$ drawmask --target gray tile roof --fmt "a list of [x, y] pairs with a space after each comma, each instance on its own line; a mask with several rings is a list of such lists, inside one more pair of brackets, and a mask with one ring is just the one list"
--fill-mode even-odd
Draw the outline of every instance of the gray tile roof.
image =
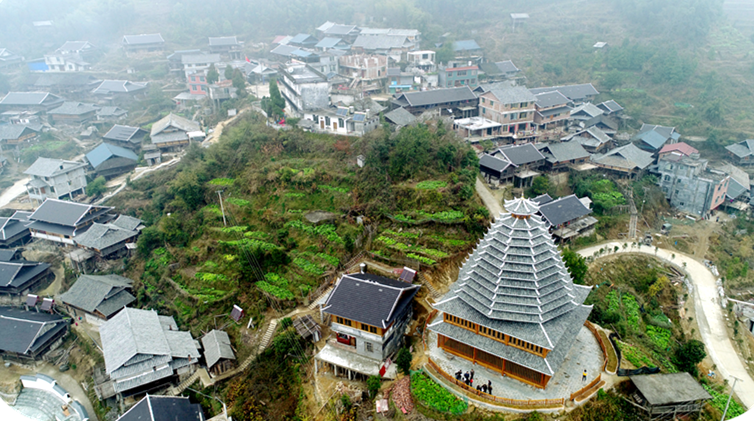
[[324, 34], [331, 35], [348, 35], [359, 30], [353, 25], [348, 25], [334, 24], [328, 28], [323, 31]]
[[0, 141], [7, 140], [15, 140], [31, 132], [36, 132], [40, 131], [29, 126], [12, 124], [13, 125], [0, 125]]
[[157, 44], [161, 44], [165, 42], [163, 38], [159, 32], [155, 34], [127, 35], [123, 35], [123, 44], [130, 45], [142, 45]]
[[604, 112], [599, 108], [590, 102], [576, 106], [571, 112], [571, 116], [575, 118], [591, 119], [598, 116], [603, 114]]
[[413, 107], [433, 105], [440, 106], [447, 103], [465, 101], [472, 101], [478, 99], [473, 92], [467, 85], [462, 87], [436, 89], [427, 91], [403, 93], [396, 100], [396, 102], [404, 102], [409, 106]]
[[25, 174], [40, 177], [53, 177], [57, 175], [69, 172], [86, 166], [86, 163], [75, 161], [69, 161], [40, 157], [23, 173]]
[[550, 202], [553, 200], [551, 196], [549, 194], [545, 193], [545, 194], [540, 195], [533, 198], [531, 200], [539, 205], [540, 207], [545, 204]]
[[608, 100], [598, 104], [598, 107], [608, 114], [618, 112], [623, 110], [624, 108], [617, 103], [616, 101], [612, 100]]
[[640, 133], [633, 137], [632, 140], [641, 142], [640, 143], [644, 146], [649, 149], [656, 150], [660, 150], [669, 139], [655, 131], [651, 130], [641, 133]]
[[572, 102], [566, 97], [556, 90], [552, 92], [548, 92], [542, 93], [535, 95], [536, 99], [536, 105], [541, 108], [549, 108], [558, 105], [567, 105]]
[[208, 42], [210, 46], [232, 46], [241, 44], [238, 41], [236, 36], [229, 36], [225, 37], [208, 37]]
[[226, 359], [235, 360], [236, 358], [233, 352], [229, 336], [226, 332], [216, 329], [211, 331], [201, 339], [206, 362], [209, 369], [222, 359]]
[[56, 50], [56, 52], [78, 52], [87, 49], [94, 48], [88, 41], [66, 41], [63, 45]]
[[133, 82], [126, 80], [103, 80], [99, 86], [93, 90], [93, 94], [98, 94], [105, 95], [113, 93], [131, 93], [141, 91], [146, 89], [149, 83], [145, 82]]
[[115, 274], [99, 276], [91, 275], [81, 275], [71, 288], [60, 296], [61, 301], [69, 305], [74, 306], [90, 313], [98, 311], [108, 318], [121, 309], [135, 301], [137, 299], [126, 290], [131, 289], [133, 281], [127, 278]]
[[629, 170], [640, 169], [644, 169], [651, 165], [654, 160], [651, 153], [641, 150], [632, 143], [612, 150], [604, 154], [592, 156], [592, 162], [603, 165], [621, 168]]
[[51, 110], [47, 113], [54, 115], [72, 115], [77, 116], [95, 112], [99, 109], [98, 105], [85, 103], [75, 102], [65, 102], [59, 107]]
[[579, 142], [571, 140], [573, 141], [536, 145], [545, 157], [547, 161], [553, 163], [566, 162], [590, 157], [590, 155]]
[[107, 139], [125, 142], [137, 143], [141, 143], [142, 138], [146, 135], [146, 131], [143, 130], [138, 127], [125, 126], [121, 125], [114, 125], [103, 137], [103, 139]]
[[663, 405], [713, 399], [710, 395], [689, 373], [682, 372], [680, 373], [638, 375], [630, 376], [631, 380], [639, 391], [647, 400], [652, 405]]
[[97, 116], [104, 117], [119, 117], [127, 114], [129, 112], [116, 106], [106, 106], [108, 107], [103, 107], [99, 109], [96, 113]]
[[135, 230], [142, 225], [142, 221], [138, 218], [133, 217], [125, 215], [120, 215], [114, 220], [110, 224], [118, 227], [122, 229], [131, 230]]
[[77, 245], [87, 248], [102, 251], [117, 244], [125, 242], [137, 236], [140, 231], [125, 229], [117, 226], [112, 223], [105, 224], [93, 223], [85, 232], [76, 236], [75, 241]]
[[135, 163], [138, 161], [138, 156], [131, 150], [107, 143], [103, 143], [85, 155], [91, 166], [96, 169], [106, 161], [112, 158], [123, 158], [131, 160]]
[[61, 98], [48, 92], [9, 92], [4, 98], [0, 100], [0, 105], [39, 105], [60, 103], [64, 102]]
[[560, 225], [577, 219], [592, 213], [579, 199], [576, 195], [570, 195], [547, 203], [540, 206], [539, 211], [550, 225], [556, 227]]
[[193, 54], [191, 55], [183, 55], [181, 59], [182, 64], [210, 64], [217, 63], [221, 61], [220, 54]]
[[467, 51], [480, 50], [481, 48], [475, 40], [462, 40], [453, 42], [453, 50], [457, 52], [462, 51]]
[[406, 36], [398, 35], [359, 35], [353, 43], [353, 48], [362, 48], [365, 50], [380, 50], [399, 49], [405, 46], [411, 45]]
[[25, 226], [28, 222], [28, 214], [17, 211], [11, 217], [5, 218], [0, 218], [0, 239], [4, 240], [8, 240], [29, 229]]
[[121, 416], [117, 421], [205, 421], [201, 405], [191, 403], [188, 397], [173, 397], [147, 394], [147, 396], [142, 399]]
[[416, 117], [404, 108], [401, 107], [389, 112], [384, 115], [385, 119], [391, 122], [400, 127], [408, 125], [416, 121]]
[[491, 155], [495, 156], [502, 157], [516, 166], [524, 165], [536, 162], [545, 159], [544, 155], [532, 144], [524, 144], [522, 145], [513, 145], [505, 146], [500, 148]]
[[370, 274], [353, 274], [342, 276], [323, 307], [323, 311], [327, 313], [381, 328], [386, 328], [398, 314], [397, 308], [410, 302], [420, 287], [408, 283]]
[[342, 40], [341, 38], [329, 37], [325, 37], [314, 46], [317, 48], [334, 48], [337, 44], [341, 42]]
[[577, 101], [577, 102], [585, 100], [589, 96], [594, 96], [599, 94], [599, 90], [598, 92], [590, 82], [586, 84], [582, 84], [570, 85], [547, 87], [531, 89], [532, 92], [536, 94], [544, 92], [558, 91], [573, 101]]
[[19, 261], [0, 262], [0, 291], [7, 292], [2, 290], [7, 289], [23, 290], [27, 284], [49, 269], [50, 265], [46, 263], [36, 262], [31, 262], [23, 260]]
[[509, 87], [493, 87], [490, 91], [498, 101], [504, 104], [529, 103], [535, 103], [537, 98], [525, 87], [521, 86], [513, 86]]
[[29, 220], [34, 222], [36, 221], [72, 227], [84, 222], [95, 218], [110, 211], [113, 208], [109, 207], [97, 206], [48, 198], [29, 216]]
[[487, 154], [484, 154], [479, 160], [479, 166], [491, 169], [495, 171], [502, 172], [512, 164], [506, 160]]
[[738, 157], [743, 158], [754, 154], [754, 139], [749, 139], [733, 144], [726, 146], [726, 149]]
[[157, 135], [171, 128], [176, 129], [180, 131], [187, 132], [197, 131], [200, 130], [200, 126], [198, 122], [186, 119], [186, 118], [170, 113], [169, 115], [154, 123], [152, 127], [150, 135], [153, 136]]
[[3, 339], [0, 343], [0, 350], [22, 354], [27, 354], [44, 346], [47, 341], [61, 330], [67, 328], [67, 322], [60, 315], [41, 312], [27, 311], [20, 309], [8, 307], [0, 307], [0, 335]]

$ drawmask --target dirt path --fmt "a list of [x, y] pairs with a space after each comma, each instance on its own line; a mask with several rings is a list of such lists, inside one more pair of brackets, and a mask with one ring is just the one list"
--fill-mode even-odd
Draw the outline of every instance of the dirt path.
[[0, 207], [4, 207], [14, 200], [17, 197], [26, 192], [26, 185], [29, 181], [31, 179], [27, 177], [17, 181], [10, 187], [4, 190], [0, 196]]
[[496, 219], [504, 210], [501, 202], [497, 200], [489, 189], [483, 181], [479, 178], [477, 178], [476, 183], [476, 190], [483, 202], [490, 212], [491, 216]]
[[[695, 318], [698, 322], [701, 335], [708, 353], [711, 358], [717, 366], [717, 370], [722, 377], [732, 383], [731, 375], [741, 379], [736, 386], [736, 394], [744, 405], [748, 408], [754, 407], [754, 380], [750, 377], [732, 343], [728, 335], [723, 312], [720, 304], [714, 275], [698, 259], [679, 252], [663, 249], [656, 250], [652, 246], [622, 248], [622, 243], [614, 241], [586, 248], [579, 251], [582, 256], [589, 257], [601, 248], [613, 249], [617, 248], [619, 253], [641, 253], [654, 256], [664, 262], [672, 265], [688, 274], [694, 287], [693, 295], [695, 307]], [[750, 416], [754, 416], [754, 411], [750, 411]]]

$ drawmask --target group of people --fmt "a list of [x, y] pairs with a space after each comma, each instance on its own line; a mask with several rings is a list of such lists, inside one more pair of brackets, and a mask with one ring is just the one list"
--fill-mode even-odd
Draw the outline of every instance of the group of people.
[[[469, 371], [463, 372], [459, 369], [455, 374], [456, 380], [464, 382], [468, 387], [474, 387], [474, 371], [473, 369]], [[488, 380], [487, 384], [482, 383], [476, 385], [476, 390], [485, 393], [492, 394], [492, 387], [491, 380]]]

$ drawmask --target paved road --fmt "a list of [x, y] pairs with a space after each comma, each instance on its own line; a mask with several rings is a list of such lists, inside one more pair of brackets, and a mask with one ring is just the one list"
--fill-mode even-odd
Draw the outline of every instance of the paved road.
[[4, 190], [0, 196], [0, 207], [3, 207], [7, 205], [20, 195], [26, 192], [26, 185], [29, 181], [31, 179], [27, 177], [17, 181], [10, 187]]
[[[731, 374], [741, 380], [736, 385], [735, 392], [742, 402], [748, 409], [754, 407], [754, 381], [748, 373], [733, 346], [728, 336], [724, 318], [724, 313], [721, 307], [714, 276], [707, 267], [694, 258], [679, 252], [660, 249], [655, 253], [655, 248], [650, 246], [622, 249], [622, 242], [610, 242], [580, 250], [580, 254], [585, 257], [593, 256], [595, 252], [604, 247], [612, 249], [619, 247], [619, 253], [630, 252], [638, 252], [654, 256], [663, 261], [675, 266], [689, 275], [695, 290], [693, 294], [695, 302], [696, 319], [699, 325], [700, 331], [708, 353], [717, 367], [717, 372], [732, 384]], [[749, 411], [746, 415], [754, 417], [754, 411]], [[682, 268], [685, 262], [687, 267]]]
[[476, 180], [476, 190], [483, 202], [490, 212], [491, 216], [497, 219], [501, 213], [505, 212], [504, 211], [502, 204], [495, 198], [485, 183], [478, 177]]

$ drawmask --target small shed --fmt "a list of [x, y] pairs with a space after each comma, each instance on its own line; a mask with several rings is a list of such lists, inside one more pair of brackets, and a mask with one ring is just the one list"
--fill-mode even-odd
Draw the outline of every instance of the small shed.
[[632, 394], [633, 403], [645, 411], [648, 420], [655, 420], [676, 419], [682, 416], [700, 412], [704, 405], [704, 403], [712, 397], [693, 378], [690, 374], [684, 372], [680, 373], [629, 376], [636, 388], [636, 392]]
[[137, 166], [138, 157], [132, 150], [107, 143], [103, 143], [85, 155], [92, 167], [99, 175], [109, 179], [116, 176], [133, 170]]
[[293, 325], [297, 332], [302, 338], [306, 339], [310, 339], [314, 342], [318, 342], [321, 337], [321, 331], [320, 326], [316, 322], [311, 315], [306, 315], [293, 320]]
[[214, 376], [220, 375], [234, 368], [236, 359], [231, 344], [230, 339], [227, 333], [217, 329], [211, 331], [201, 339], [203, 349], [208, 371]]

